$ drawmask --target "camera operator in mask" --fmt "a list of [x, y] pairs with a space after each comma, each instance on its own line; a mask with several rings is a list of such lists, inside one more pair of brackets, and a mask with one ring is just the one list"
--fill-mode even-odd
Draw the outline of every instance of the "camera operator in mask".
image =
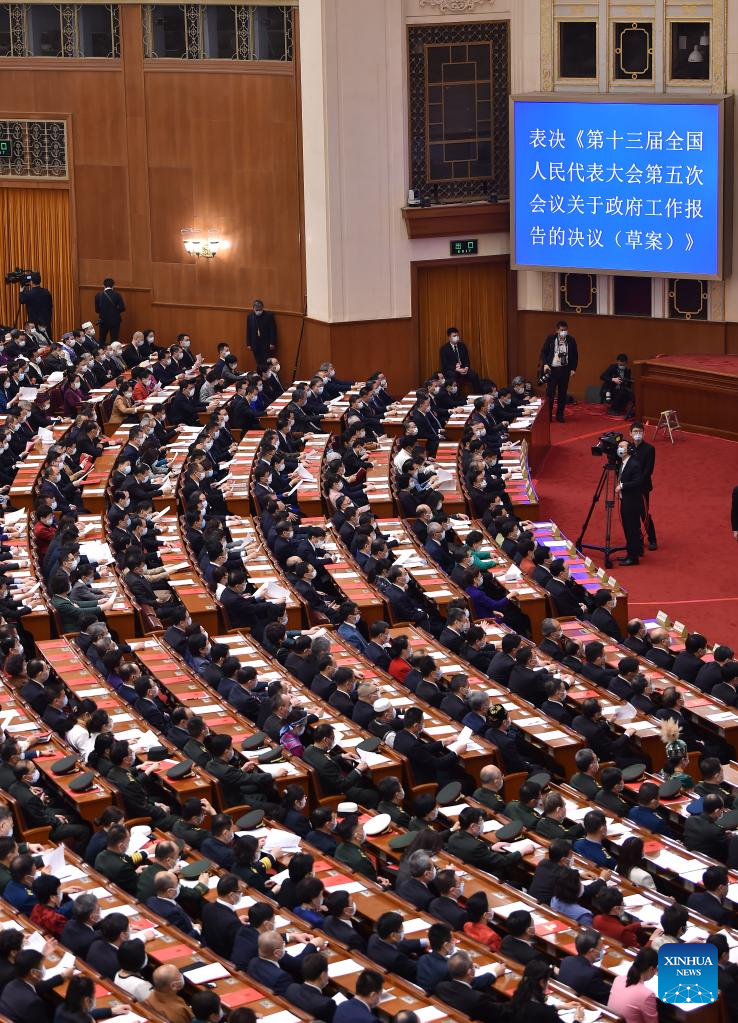
[[621, 463], [618, 470], [618, 480], [616, 490], [619, 499], [621, 520], [625, 537], [627, 557], [618, 559], [623, 566], [637, 565], [643, 550], [641, 530], [641, 519], [643, 484], [643, 478], [639, 460], [633, 454], [633, 446], [626, 440], [621, 440], [618, 444], [617, 452]]
[[539, 358], [543, 371], [543, 377], [547, 379], [547, 397], [549, 405], [549, 422], [553, 417], [554, 396], [557, 396], [557, 411], [556, 418], [558, 422], [563, 422], [570, 377], [576, 372], [578, 361], [578, 351], [576, 341], [568, 332], [568, 324], [562, 319], [556, 325], [556, 331], [546, 337]]
[[50, 335], [53, 310], [53, 300], [50, 291], [41, 285], [41, 274], [35, 270], [31, 275], [31, 282], [24, 284], [19, 298], [20, 304], [26, 307], [27, 319], [42, 328]]
[[644, 424], [640, 422], [634, 422], [630, 428], [633, 457], [638, 461], [643, 481], [641, 512], [642, 529], [646, 534], [649, 550], [653, 551], [657, 550], [657, 541], [654, 524], [650, 511], [650, 495], [653, 489], [652, 475], [654, 470], [656, 453], [654, 445], [645, 440]]

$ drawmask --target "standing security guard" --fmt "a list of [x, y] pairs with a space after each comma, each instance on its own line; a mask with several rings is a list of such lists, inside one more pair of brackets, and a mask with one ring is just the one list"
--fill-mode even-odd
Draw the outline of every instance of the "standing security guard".
[[642, 490], [643, 486], [640, 465], [632, 451], [632, 446], [625, 440], [620, 440], [617, 451], [621, 463], [618, 473], [617, 493], [620, 499], [620, 515], [626, 543], [627, 557], [619, 559], [619, 563], [624, 566], [637, 565], [643, 548], [640, 524], [640, 517], [642, 505]]
[[649, 550], [654, 551], [658, 548], [654, 524], [650, 511], [650, 495], [653, 489], [652, 475], [655, 465], [655, 446], [645, 440], [644, 425], [639, 422], [634, 422], [630, 429], [633, 448], [633, 456], [639, 463], [643, 482], [641, 514], [641, 527], [647, 538]]

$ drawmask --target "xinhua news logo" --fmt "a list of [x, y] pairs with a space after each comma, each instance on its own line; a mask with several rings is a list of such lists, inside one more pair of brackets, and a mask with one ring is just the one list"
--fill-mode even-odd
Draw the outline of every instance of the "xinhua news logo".
[[662, 1002], [683, 1005], [705, 1004], [715, 1001], [718, 997], [718, 953], [714, 945], [702, 943], [692, 943], [680, 944], [670, 943], [661, 946], [658, 950], [658, 997]]

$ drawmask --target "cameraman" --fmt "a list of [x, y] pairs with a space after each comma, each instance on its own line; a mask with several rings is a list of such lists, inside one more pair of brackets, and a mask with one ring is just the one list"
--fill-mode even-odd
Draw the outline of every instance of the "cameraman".
[[620, 499], [620, 513], [626, 544], [627, 557], [619, 559], [619, 563], [624, 566], [637, 565], [643, 550], [641, 530], [641, 518], [643, 487], [643, 477], [639, 460], [633, 454], [633, 445], [622, 439], [618, 444], [617, 452], [621, 462], [618, 472], [617, 492]]
[[28, 320], [45, 329], [50, 336], [53, 310], [53, 303], [52, 296], [49, 290], [41, 286], [41, 276], [39, 272], [35, 271], [30, 274], [30, 283], [26, 283], [21, 291], [19, 302], [26, 307]]
[[617, 355], [615, 364], [610, 364], [601, 375], [602, 386], [600, 392], [600, 397], [602, 402], [610, 405], [611, 414], [625, 415], [626, 420], [634, 418], [634, 408], [635, 402], [633, 390], [631, 370], [628, 365], [628, 356], [624, 352]]
[[567, 401], [568, 386], [570, 378], [576, 371], [578, 363], [578, 351], [576, 342], [573, 336], [569, 335], [567, 322], [561, 319], [556, 325], [556, 331], [546, 337], [539, 357], [543, 372], [542, 379], [547, 379], [547, 395], [549, 406], [549, 421], [552, 421], [554, 396], [558, 397], [556, 418], [558, 422], [564, 422], [564, 413]]

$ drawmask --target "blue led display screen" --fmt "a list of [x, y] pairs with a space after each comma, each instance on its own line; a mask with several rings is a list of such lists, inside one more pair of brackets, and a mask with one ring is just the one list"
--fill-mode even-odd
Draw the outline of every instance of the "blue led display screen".
[[513, 146], [512, 153], [514, 265], [521, 267], [706, 277], [721, 275], [721, 107], [719, 103], [683, 103], [516, 99], [513, 104]]

